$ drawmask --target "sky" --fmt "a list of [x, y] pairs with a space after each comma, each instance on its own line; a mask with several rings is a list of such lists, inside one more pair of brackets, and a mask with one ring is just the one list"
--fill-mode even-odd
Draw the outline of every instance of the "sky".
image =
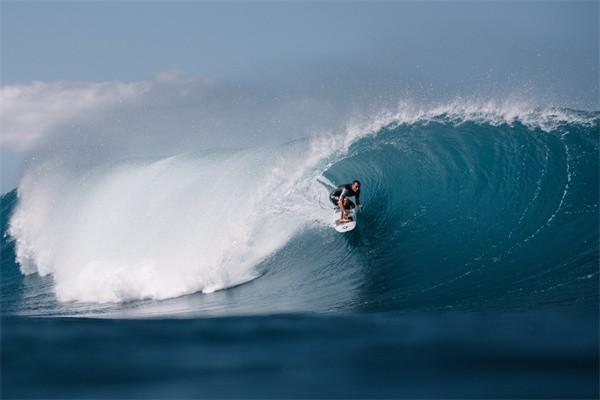
[[[326, 105], [308, 106], [306, 100], [291, 102], [288, 110], [311, 109], [335, 110], [351, 98], [396, 99], [401, 93], [430, 98], [482, 96], [497, 97], [523, 92], [541, 102], [582, 109], [598, 109], [598, 2], [539, 2], [291, 2], [125, 2], [1, 2], [1, 32], [2, 136], [0, 147], [3, 193], [17, 185], [26, 158], [38, 139], [78, 115], [102, 108], [105, 115], [115, 101], [123, 102], [165, 86], [165, 76], [178, 77], [167, 93], [182, 89], [187, 79], [205, 91], [204, 81], [219, 85], [220, 100], [208, 108], [216, 109], [228, 98], [277, 97], [324, 98]], [[242, 110], [251, 100], [238, 102]], [[280, 117], [293, 114], [281, 111]]]

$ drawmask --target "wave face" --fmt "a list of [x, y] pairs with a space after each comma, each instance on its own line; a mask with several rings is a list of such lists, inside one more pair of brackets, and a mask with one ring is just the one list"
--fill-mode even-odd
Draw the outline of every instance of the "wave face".
[[[30, 169], [17, 190], [2, 197], [3, 240], [2, 299], [4, 314], [47, 315], [193, 315], [345, 310], [506, 310], [548, 307], [598, 307], [598, 143], [599, 113], [553, 110], [515, 114], [478, 110], [438, 109], [412, 115], [387, 115], [368, 126], [353, 127], [343, 134], [310, 138], [276, 146], [236, 150], [195, 152], [159, 159], [145, 159], [81, 168], [49, 163]], [[341, 183], [355, 179], [363, 181], [363, 208], [356, 231], [342, 236], [329, 227], [331, 212], [327, 199], [328, 182]]]

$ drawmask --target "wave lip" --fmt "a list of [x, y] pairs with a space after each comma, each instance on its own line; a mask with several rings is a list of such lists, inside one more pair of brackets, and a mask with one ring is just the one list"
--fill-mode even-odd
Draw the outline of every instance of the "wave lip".
[[376, 131], [380, 127], [392, 124], [397, 125], [401, 124], [412, 125], [419, 123], [436, 122], [458, 124], [469, 122], [480, 124], [488, 124], [495, 126], [504, 124], [511, 125], [518, 122], [530, 128], [538, 128], [549, 133], [564, 125], [576, 125], [591, 127], [598, 124], [600, 117], [600, 112], [589, 112], [566, 109], [561, 107], [548, 107], [532, 106], [528, 101], [511, 99], [503, 101], [486, 100], [482, 101], [471, 101], [463, 99], [456, 99], [450, 102], [434, 106], [422, 107], [410, 102], [400, 102], [396, 110], [383, 111], [375, 120], [375, 126], [365, 130]]

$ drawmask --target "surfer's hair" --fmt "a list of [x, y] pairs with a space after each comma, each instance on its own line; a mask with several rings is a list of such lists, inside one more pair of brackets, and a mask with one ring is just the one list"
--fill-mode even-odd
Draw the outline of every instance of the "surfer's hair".
[[360, 181], [356, 180], [355, 180], [351, 183], [354, 184], [358, 184], [360, 186], [361, 185]]

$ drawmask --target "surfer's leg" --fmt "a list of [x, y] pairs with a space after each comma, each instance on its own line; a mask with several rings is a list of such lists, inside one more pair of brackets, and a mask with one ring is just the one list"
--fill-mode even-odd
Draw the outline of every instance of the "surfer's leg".
[[348, 220], [347, 213], [346, 215], [347, 206], [347, 202], [349, 201], [345, 196], [341, 201], [341, 215], [340, 220], [344, 222]]
[[352, 219], [352, 217], [348, 216], [347, 211], [355, 208], [355, 204], [349, 199], [348, 198], [344, 198], [344, 202], [343, 205], [344, 211], [343, 216], [341, 220], [345, 222], [347, 221], [351, 221]]

